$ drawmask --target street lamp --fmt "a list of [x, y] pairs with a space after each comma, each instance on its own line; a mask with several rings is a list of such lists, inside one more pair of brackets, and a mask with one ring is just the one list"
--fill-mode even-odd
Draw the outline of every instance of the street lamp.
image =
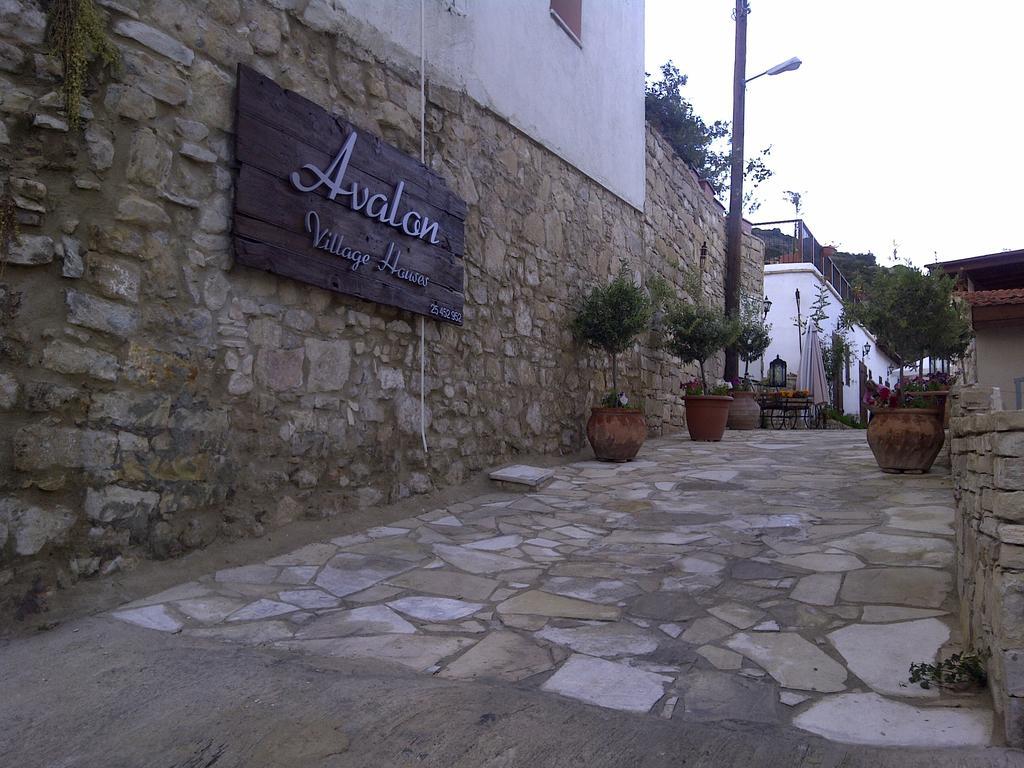
[[783, 62], [772, 67], [759, 74], [745, 80], [745, 82], [749, 83], [756, 79], [765, 75], [774, 76], [789, 71], [793, 71], [799, 68], [803, 62], [798, 57], [793, 57]]
[[[797, 58], [789, 59], [749, 79], [746, 78], [746, 34], [747, 16], [750, 12], [749, 0], [736, 0], [734, 14], [736, 24], [733, 91], [733, 111], [729, 209], [727, 223], [727, 251], [725, 275], [725, 312], [732, 317], [739, 317], [740, 291], [740, 277], [742, 270], [742, 204], [743, 192], [745, 84], [764, 75], [775, 75], [796, 69], [803, 63]], [[726, 380], [738, 377], [738, 355], [735, 346], [726, 349], [724, 376]]]

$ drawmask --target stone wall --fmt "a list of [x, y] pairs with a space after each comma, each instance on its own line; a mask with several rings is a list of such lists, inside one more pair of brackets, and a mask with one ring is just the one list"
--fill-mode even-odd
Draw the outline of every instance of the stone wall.
[[[465, 328], [426, 322], [426, 452], [420, 438], [419, 318], [232, 264], [231, 244], [233, 87], [236, 63], [243, 62], [414, 155], [419, 154], [419, 61], [380, 58], [349, 32], [361, 28], [324, 0], [255, 1], [101, 0], [124, 64], [112, 79], [89, 80], [82, 131], [69, 130], [60, 110], [60, 68], [44, 45], [45, 16], [36, 0], [0, 0], [0, 182], [16, 202], [21, 234], [0, 266], [0, 589], [21, 590], [40, 571], [66, 581], [123, 567], [135, 556], [170, 557], [222, 535], [252, 535], [304, 515], [330, 515], [452, 485], [518, 454], [573, 452], [582, 448], [588, 407], [610, 386], [604, 359], [575, 345], [568, 329], [574, 303], [587, 287], [612, 276], [623, 261], [641, 282], [659, 274], [679, 289], [704, 240], [710, 249], [704, 288], [713, 301], [722, 302], [723, 209], [654, 131], [647, 131], [648, 189], [646, 210], [635, 209], [462, 93], [427, 83], [427, 161], [467, 203]], [[652, 434], [683, 426], [678, 365], [644, 341], [620, 365], [631, 389], [645, 397]], [[744, 292], [761, 295], [761, 244], [751, 239], [745, 251]]]
[[952, 464], [958, 510], [956, 529], [957, 549], [957, 577], [961, 608], [961, 621], [965, 645], [990, 652], [988, 668], [994, 704], [1003, 717], [1009, 744], [1024, 747], [1024, 411], [1002, 411], [998, 389], [975, 385], [955, 392], [950, 428]]

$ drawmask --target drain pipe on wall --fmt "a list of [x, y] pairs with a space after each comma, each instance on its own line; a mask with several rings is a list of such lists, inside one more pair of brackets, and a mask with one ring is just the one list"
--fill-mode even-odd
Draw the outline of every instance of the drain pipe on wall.
[[[420, 0], [420, 46], [421, 50], [420, 63], [420, 162], [425, 165], [425, 114], [426, 110], [425, 95], [425, 0]], [[425, 431], [425, 317], [420, 314], [420, 418], [421, 436], [424, 452], [428, 452], [428, 448]]]

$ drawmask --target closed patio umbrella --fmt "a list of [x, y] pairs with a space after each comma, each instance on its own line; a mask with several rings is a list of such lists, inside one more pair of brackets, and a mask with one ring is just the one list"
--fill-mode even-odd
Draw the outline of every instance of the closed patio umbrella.
[[809, 328], [805, 336], [803, 346], [797, 378], [797, 388], [809, 391], [812, 401], [815, 405], [827, 403], [829, 395], [828, 385], [825, 372], [821, 347], [817, 334], [813, 328]]

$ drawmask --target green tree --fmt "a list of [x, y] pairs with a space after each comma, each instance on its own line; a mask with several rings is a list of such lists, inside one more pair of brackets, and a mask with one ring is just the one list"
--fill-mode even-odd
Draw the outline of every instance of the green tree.
[[708, 359], [734, 342], [739, 334], [738, 322], [729, 318], [719, 309], [697, 304], [676, 302], [668, 313], [666, 348], [684, 364], [698, 363], [702, 387], [706, 393], [708, 389], [705, 366]]
[[[715, 144], [729, 136], [729, 123], [721, 120], [708, 123], [694, 111], [691, 103], [682, 96], [681, 89], [687, 84], [687, 77], [670, 60], [660, 67], [661, 79], [647, 83], [645, 94], [646, 117], [660, 132], [678, 154], [709, 182], [718, 196], [727, 195], [731, 161], [729, 152], [715, 150]], [[744, 206], [749, 213], [759, 207], [753, 193], [758, 185], [769, 179], [774, 173], [763, 160], [772, 152], [770, 145], [757, 155], [747, 160], [744, 170], [745, 185]]]
[[762, 309], [761, 300], [747, 298], [742, 302], [740, 319], [738, 329], [738, 334], [735, 344], [739, 357], [745, 364], [744, 376], [747, 377], [747, 370], [750, 362], [761, 357], [771, 344], [771, 325], [766, 322]]
[[939, 272], [926, 273], [914, 266], [899, 264], [889, 268], [879, 268], [867, 286], [865, 300], [847, 305], [850, 316], [863, 324], [906, 363], [918, 361], [926, 357], [945, 359], [962, 357], [973, 335], [963, 309], [953, 300], [954, 278]]
[[856, 289], [863, 291], [870, 283], [875, 273], [879, 268], [874, 254], [870, 252], [864, 253], [855, 253], [838, 251], [831, 256], [832, 260], [850, 284]]
[[646, 292], [634, 283], [623, 265], [615, 279], [606, 285], [594, 287], [581, 301], [572, 323], [573, 334], [577, 340], [593, 348], [603, 350], [611, 358], [613, 393], [618, 393], [617, 376], [617, 356], [631, 347], [638, 336], [650, 326], [652, 311], [651, 301]]
[[850, 335], [852, 323], [848, 309], [844, 304], [841, 310], [835, 329], [830, 338], [821, 340], [822, 346], [823, 365], [831, 393], [831, 402], [836, 403], [836, 388], [842, 386], [843, 373], [853, 352], [851, 344]]
[[[822, 322], [828, 318], [828, 314], [827, 310], [831, 303], [829, 291], [824, 284], [820, 283], [817, 286], [816, 297], [811, 307], [811, 311], [807, 319], [816, 333], [821, 336], [823, 332]], [[800, 329], [802, 333], [806, 331], [806, 325]]]

